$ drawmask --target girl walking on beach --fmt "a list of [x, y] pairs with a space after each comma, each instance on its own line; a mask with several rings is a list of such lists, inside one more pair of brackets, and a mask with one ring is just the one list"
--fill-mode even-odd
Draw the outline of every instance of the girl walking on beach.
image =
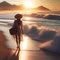
[[20, 43], [22, 36], [23, 30], [22, 19], [21, 21], [22, 15], [20, 14], [16, 14], [14, 17], [17, 19], [14, 21], [12, 29], [10, 29], [11, 36], [12, 35], [14, 35], [16, 39], [17, 47], [18, 48], [20, 49]]

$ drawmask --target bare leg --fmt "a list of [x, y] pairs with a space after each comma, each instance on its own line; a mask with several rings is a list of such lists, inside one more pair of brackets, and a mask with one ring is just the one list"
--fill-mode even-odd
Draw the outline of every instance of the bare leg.
[[17, 49], [19, 45], [17, 44], [19, 44], [18, 40], [18, 36], [16, 35], [15, 34], [16, 38], [17, 47]]
[[20, 43], [21, 37], [19, 35], [19, 45]]
[[19, 43], [19, 51], [20, 49], [20, 36], [18, 36], [19, 40], [18, 39]]

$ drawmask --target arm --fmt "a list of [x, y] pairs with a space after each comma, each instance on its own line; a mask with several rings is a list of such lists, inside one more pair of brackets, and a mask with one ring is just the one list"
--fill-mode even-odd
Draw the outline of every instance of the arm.
[[12, 27], [15, 28], [16, 26], [16, 20], [15, 20]]

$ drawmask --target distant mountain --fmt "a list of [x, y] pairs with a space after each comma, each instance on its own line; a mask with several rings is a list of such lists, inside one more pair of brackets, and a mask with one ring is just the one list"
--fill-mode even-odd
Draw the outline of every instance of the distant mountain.
[[[5, 1], [4, 1], [0, 3], [0, 10], [16, 10], [25, 9], [24, 5], [22, 4], [18, 6], [16, 5], [12, 5], [9, 3]], [[36, 8], [31, 9], [33, 10], [46, 11], [51, 11], [49, 9], [43, 6], [40, 6]]]
[[12, 5], [5, 1], [4, 1], [0, 3], [0, 9], [5, 10], [3, 9], [8, 9], [12, 7]]
[[43, 6], [40, 6], [34, 9], [44, 11], [49, 11], [51, 10]]
[[15, 5], [11, 5], [11, 4], [5, 1], [4, 1], [0, 3], [0, 10], [17, 10], [22, 9], [22, 5], [20, 6]]
[[12, 5], [8, 3], [9, 2], [4, 1], [0, 3], [0, 7], [4, 6], [8, 6], [8, 7]]

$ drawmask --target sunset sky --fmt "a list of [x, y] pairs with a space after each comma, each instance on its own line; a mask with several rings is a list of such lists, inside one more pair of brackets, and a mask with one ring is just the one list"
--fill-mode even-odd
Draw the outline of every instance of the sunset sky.
[[[26, 5], [31, 4], [29, 6], [31, 7], [35, 7], [43, 5], [44, 6], [52, 10], [59, 10], [60, 12], [60, 0], [0, 0], [0, 2], [5, 1], [6, 1], [12, 4], [18, 4], [16, 5], [25, 4]], [[27, 4], [27, 3], [28, 3], [29, 4]]]

